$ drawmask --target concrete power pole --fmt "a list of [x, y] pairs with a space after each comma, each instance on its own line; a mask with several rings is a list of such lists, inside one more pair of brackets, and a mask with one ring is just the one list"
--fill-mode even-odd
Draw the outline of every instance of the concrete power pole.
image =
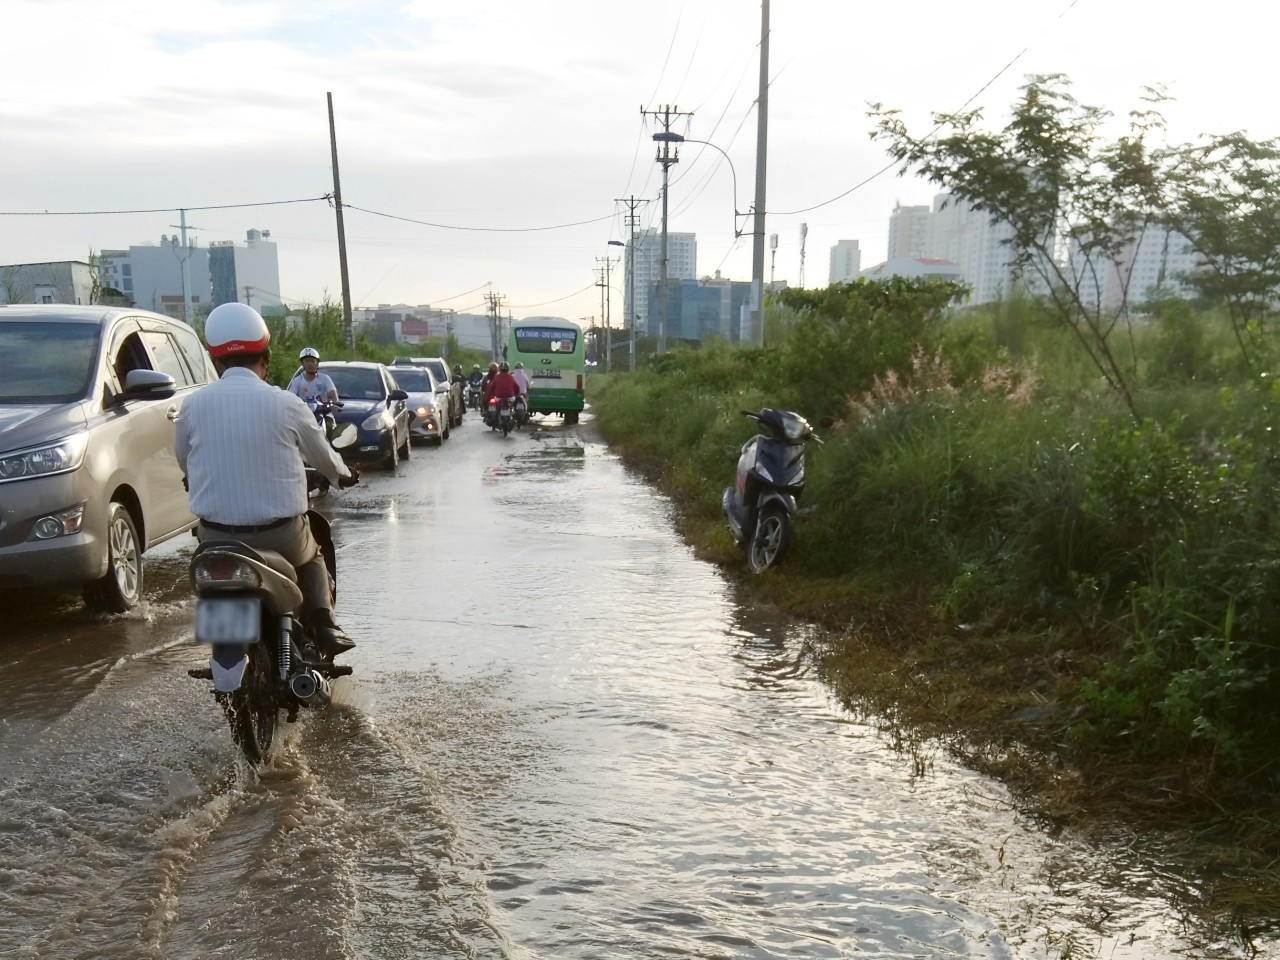
[[180, 231], [180, 245], [182, 252], [180, 258], [182, 292], [183, 298], [183, 320], [188, 325], [192, 325], [194, 317], [193, 313], [192, 292], [189, 261], [191, 254], [191, 246], [188, 241], [187, 232], [189, 226], [186, 221], [186, 209], [179, 209], [179, 224], [170, 226], [177, 226]]
[[636, 228], [638, 224], [638, 215], [634, 212], [639, 203], [648, 201], [637, 200], [633, 194], [629, 199], [615, 201], [627, 204], [628, 208], [626, 223], [629, 229], [629, 237], [626, 250], [628, 259], [626, 267], [625, 286], [628, 301], [625, 310], [625, 318], [630, 334], [629, 371], [634, 374], [636, 367], [637, 337], [637, 320], [635, 312], [636, 279], [634, 274], [635, 261]]
[[611, 318], [611, 270], [614, 259], [607, 257], [595, 259], [603, 264], [598, 268], [600, 279], [596, 285], [602, 288], [602, 314], [604, 325], [605, 347], [605, 366], [606, 372], [611, 372], [611, 343], [612, 339]]
[[756, 179], [754, 210], [752, 296], [747, 329], [740, 332], [741, 343], [757, 346], [763, 345], [763, 290], [765, 235], [767, 131], [768, 101], [769, 0], [762, 0], [762, 24], [761, 28], [759, 93], [757, 105], [758, 121]]
[[659, 320], [658, 353], [665, 353], [668, 315], [669, 310], [667, 284], [668, 278], [668, 195], [669, 169], [671, 165], [678, 162], [678, 149], [672, 150], [670, 135], [670, 126], [673, 117], [692, 116], [692, 112], [682, 112], [672, 106], [664, 105], [660, 110], [648, 111], [641, 107], [641, 115], [651, 115], [662, 121], [663, 133], [654, 136], [661, 144], [655, 159], [663, 166], [663, 181], [661, 194], [662, 204], [662, 221], [660, 251]]
[[345, 342], [348, 350], [354, 350], [354, 340], [351, 297], [349, 280], [342, 204], [332, 94], [326, 92], [331, 145], [331, 158], [334, 187], [334, 201], [339, 252], [340, 271], [343, 305], [343, 319]]

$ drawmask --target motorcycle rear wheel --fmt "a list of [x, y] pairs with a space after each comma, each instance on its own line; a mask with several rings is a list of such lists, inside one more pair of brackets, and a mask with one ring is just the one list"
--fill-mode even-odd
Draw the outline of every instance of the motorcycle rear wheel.
[[250, 764], [257, 765], [263, 762], [271, 747], [278, 723], [279, 699], [268, 643], [260, 642], [248, 647], [248, 662], [240, 688], [229, 694], [219, 693], [215, 695], [228, 720], [233, 740]]
[[767, 506], [763, 509], [757, 522], [755, 533], [748, 546], [748, 563], [752, 572], [759, 574], [780, 562], [788, 550], [790, 538], [790, 519], [787, 511], [775, 503]]

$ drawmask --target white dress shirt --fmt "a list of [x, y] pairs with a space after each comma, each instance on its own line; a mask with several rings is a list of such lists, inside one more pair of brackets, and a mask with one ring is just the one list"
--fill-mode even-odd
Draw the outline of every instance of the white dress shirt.
[[202, 387], [185, 401], [176, 425], [175, 451], [179, 465], [188, 478], [190, 508], [197, 517], [230, 525], [256, 525], [305, 514], [308, 504], [303, 457], [333, 483], [350, 472], [329, 444], [312, 411], [296, 395], [266, 383], [248, 368], [230, 367], [217, 382]]

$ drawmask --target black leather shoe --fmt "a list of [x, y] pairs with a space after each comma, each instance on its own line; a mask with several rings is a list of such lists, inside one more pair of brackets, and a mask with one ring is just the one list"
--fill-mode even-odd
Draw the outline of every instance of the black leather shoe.
[[312, 618], [312, 630], [317, 648], [324, 655], [333, 658], [354, 648], [357, 644], [345, 634], [334, 622], [331, 613], [327, 610], [316, 610]]

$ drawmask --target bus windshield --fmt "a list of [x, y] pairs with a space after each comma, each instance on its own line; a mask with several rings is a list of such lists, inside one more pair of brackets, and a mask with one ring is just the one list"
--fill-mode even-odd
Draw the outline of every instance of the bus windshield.
[[562, 353], [571, 354], [576, 350], [578, 335], [577, 331], [560, 327], [520, 327], [512, 331], [518, 352], [523, 353]]

